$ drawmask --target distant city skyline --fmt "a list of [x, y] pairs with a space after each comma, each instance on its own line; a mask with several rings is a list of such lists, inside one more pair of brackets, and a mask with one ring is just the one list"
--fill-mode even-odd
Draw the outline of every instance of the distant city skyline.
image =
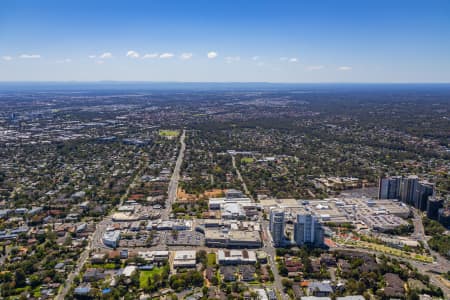
[[338, 82], [411, 83], [450, 82], [450, 2], [441, 0], [431, 1], [354, 1], [256, 1], [126, 1], [6, 1], [2, 2], [0, 14], [0, 81], [171, 81], [194, 82], [275, 82], [298, 83]]

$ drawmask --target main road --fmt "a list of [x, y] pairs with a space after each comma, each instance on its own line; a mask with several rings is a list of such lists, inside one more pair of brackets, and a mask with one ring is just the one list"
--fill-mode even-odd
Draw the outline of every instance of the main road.
[[263, 246], [262, 250], [268, 254], [268, 263], [274, 276], [274, 282], [273, 284], [281, 297], [282, 300], [291, 299], [288, 295], [284, 293], [284, 288], [282, 282], [282, 278], [279, 273], [276, 262], [276, 250], [272, 243], [272, 238], [268, 228], [269, 223], [265, 220], [261, 220], [261, 224], [263, 228], [265, 238], [263, 241]]
[[[282, 282], [282, 278], [279, 273], [276, 262], [276, 250], [272, 243], [271, 235], [268, 229], [269, 225], [267, 221], [261, 218], [261, 224], [263, 228], [265, 239], [263, 239], [263, 246], [262, 250], [264, 250], [268, 255], [268, 263], [274, 276], [274, 281], [273, 285], [280, 296], [282, 300], [286, 300], [291, 298], [284, 292], [284, 288]], [[232, 159], [232, 165], [236, 172], [238, 179], [241, 183], [245, 193], [251, 198], [252, 197], [241, 174], [239, 169], [236, 164], [235, 155], [231, 155]]]
[[412, 209], [414, 218], [413, 219], [414, 229], [414, 233], [412, 234], [412, 238], [414, 238], [418, 240], [423, 242], [425, 247], [429, 249], [426, 239], [425, 234], [424, 225], [423, 227], [422, 217], [417, 209], [413, 208]]
[[427, 249], [434, 258], [435, 262], [431, 265], [421, 264], [417, 264], [417, 266], [420, 271], [427, 272], [430, 277], [431, 282], [436, 285], [440, 287], [444, 292], [446, 296], [450, 297], [450, 288], [447, 281], [437, 274], [440, 273], [447, 273], [450, 268], [450, 261], [429, 247], [425, 233], [421, 212], [414, 208], [412, 208], [414, 216], [413, 222], [414, 226], [414, 232], [412, 237], [415, 238], [419, 241], [423, 242], [425, 249]]
[[161, 220], [165, 220], [169, 219], [170, 211], [171, 213], [172, 204], [176, 201], [179, 179], [180, 178], [181, 166], [183, 162], [185, 149], [186, 149], [185, 140], [186, 132], [184, 129], [180, 137], [180, 150], [175, 165], [170, 182], [168, 188], [168, 197], [165, 208], [161, 214]]
[[[55, 298], [57, 300], [64, 300], [66, 297], [72, 285], [74, 280], [80, 273], [82, 268], [89, 257], [90, 251], [98, 249], [98, 246], [101, 242], [101, 237], [106, 228], [112, 223], [110, 216], [105, 216], [104, 219], [97, 224], [95, 230], [91, 236], [90, 236], [88, 244], [84, 250], [80, 255], [75, 268], [68, 276], [64, 286], [59, 291]], [[166, 204], [166, 207], [161, 216], [164, 219], [168, 219], [170, 212], [172, 203], [175, 203], [176, 198], [181, 167], [183, 161], [185, 149], [185, 131], [184, 129], [180, 139], [181, 147], [168, 188], [168, 200]], [[138, 167], [138, 171], [131, 181], [126, 191], [121, 197], [119, 205], [123, 205], [123, 203], [127, 198], [131, 189], [135, 184], [136, 181], [140, 176], [142, 172], [144, 163]]]
[[235, 159], [235, 155], [231, 155], [232, 159], [232, 165], [236, 172], [238, 179], [241, 183], [245, 193], [251, 198], [252, 198], [250, 193], [244, 180], [241, 174], [239, 169], [237, 168]]

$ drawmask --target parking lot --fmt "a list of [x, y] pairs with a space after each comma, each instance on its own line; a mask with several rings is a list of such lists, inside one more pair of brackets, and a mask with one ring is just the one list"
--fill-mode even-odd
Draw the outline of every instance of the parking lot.
[[191, 246], [203, 246], [204, 244], [204, 239], [205, 241], [204, 235], [196, 231], [179, 231], [176, 236], [170, 233], [165, 234], [166, 240], [166, 245], [173, 246], [184, 246], [182, 245]]
[[143, 247], [147, 247], [156, 245], [160, 242], [161, 238], [161, 236], [157, 233], [155, 233], [152, 240], [150, 244], [148, 243], [148, 239], [150, 235], [151, 234], [145, 233], [141, 233], [137, 235], [132, 236], [134, 237], [132, 238], [122, 238], [119, 243], [120, 248], [130, 248]]

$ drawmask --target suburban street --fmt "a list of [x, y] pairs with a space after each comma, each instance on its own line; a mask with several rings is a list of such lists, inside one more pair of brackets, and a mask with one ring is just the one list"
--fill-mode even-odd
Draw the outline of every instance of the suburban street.
[[[446, 273], [450, 268], [450, 262], [446, 258], [442, 256], [437, 252], [431, 249], [428, 244], [422, 220], [420, 213], [417, 209], [413, 209], [414, 217], [413, 224], [414, 222], [414, 231], [413, 236], [419, 241], [423, 242], [425, 248], [429, 250], [431, 255], [434, 257], [435, 261], [432, 265], [428, 265], [428, 271], [442, 273]], [[450, 292], [450, 290], [447, 291]]]
[[435, 260], [433, 263], [425, 263], [416, 261], [412, 259], [401, 258], [399, 257], [376, 251], [366, 249], [350, 248], [338, 248], [333, 250], [343, 250], [356, 251], [374, 254], [382, 254], [400, 260], [406, 261], [418, 269], [422, 274], [427, 274], [430, 278], [430, 282], [435, 285], [441, 288], [446, 296], [450, 296], [450, 290], [449, 286], [445, 284], [441, 277], [438, 273], [446, 273], [450, 268], [450, 263], [447, 259], [443, 257], [438, 253], [432, 250], [428, 245], [422, 220], [422, 217], [417, 209], [413, 209], [414, 219], [413, 218], [414, 229], [414, 233], [410, 236], [413, 238], [423, 242], [425, 248], [429, 250], [431, 255]]
[[[271, 235], [268, 229], [269, 225], [269, 221], [261, 219], [261, 223], [264, 233], [265, 239], [263, 239], [263, 246], [262, 250], [264, 250], [268, 255], [268, 262], [270, 266], [272, 272], [274, 276], [274, 281], [273, 283], [275, 290], [280, 296], [282, 300], [289, 299], [289, 296], [284, 293], [284, 287], [283, 289], [282, 279], [278, 272], [278, 268], [277, 267], [275, 257], [276, 259], [276, 250], [271, 241]], [[237, 174], [239, 180], [242, 184], [243, 189], [246, 194], [251, 198], [252, 198], [240, 172], [236, 165], [235, 156], [231, 154], [232, 160], [232, 164]]]
[[208, 299], [271, 300], [450, 300], [450, 0], [423, 1], [261, 1], [256, 5], [247, 1], [152, 1], [97, 1], [11, 0], [1, 2], [0, 29], [0, 300], [67, 300], [96, 299], [135, 300], [204, 300]]
[[284, 289], [282, 283], [282, 279], [278, 272], [278, 269], [276, 263], [276, 250], [273, 246], [271, 241], [271, 237], [270, 233], [268, 229], [269, 223], [265, 219], [261, 221], [264, 232], [266, 238], [263, 241], [263, 246], [262, 250], [264, 250], [268, 255], [268, 262], [270, 265], [272, 272], [274, 276], [274, 286], [276, 290], [279, 294], [283, 300], [285, 299], [289, 299], [289, 296], [284, 293]]
[[[441, 288], [445, 296], [450, 296], [450, 288], [440, 279], [440, 275], [437, 274], [432, 271], [436, 266], [436, 262], [430, 264], [426, 263], [419, 262], [412, 259], [401, 258], [401, 257], [391, 255], [377, 251], [372, 250], [355, 248], [343, 247], [335, 248], [329, 250], [331, 251], [336, 251], [343, 250], [354, 251], [378, 255], [383, 255], [402, 261], [408, 262], [419, 270], [423, 274], [427, 274], [430, 278], [430, 282], [435, 285]], [[443, 267], [449, 267], [448, 263], [447, 261]]]
[[[430, 264], [418, 262], [413, 260], [392, 256], [392, 257], [409, 262], [421, 272], [428, 275], [432, 284], [438, 286], [443, 290], [445, 295], [450, 295], [450, 289], [435, 272], [444, 272], [450, 268], [449, 262], [428, 247], [420, 213], [414, 210], [414, 232], [411, 236], [420, 241], [424, 242], [425, 246], [436, 259], [434, 263]], [[62, 300], [66, 297], [75, 278], [80, 274], [81, 270], [88, 259], [91, 251], [97, 251], [104, 247], [102, 241], [102, 236], [108, 227], [113, 224], [110, 214], [102, 219], [96, 226], [95, 230], [89, 238], [89, 242], [85, 250], [81, 253], [76, 265], [77, 267], [70, 273], [64, 286], [60, 289], [58, 294], [55, 299]], [[186, 133], [184, 129], [180, 137], [180, 147], [168, 188], [168, 196], [165, 209], [161, 213], [162, 220], [168, 220], [170, 215], [172, 205], [176, 200], [179, 180], [186, 147], [185, 141]], [[271, 241], [271, 235], [268, 229], [268, 220], [261, 220], [262, 227], [264, 232], [263, 249], [268, 255], [268, 262], [274, 277], [274, 281], [272, 286], [281, 299], [290, 299], [288, 295], [284, 293], [284, 288], [282, 282], [282, 278], [279, 274], [276, 262], [276, 250]], [[146, 248], [145, 250], [184, 250], [188, 248], [199, 250], [201, 249], [208, 250], [208, 247], [194, 246], [190, 247], [182, 246], [173, 246], [169, 247], [162, 242], [156, 246]], [[135, 175], [126, 191], [121, 198], [119, 205], [123, 205], [127, 198], [131, 189], [135, 184], [137, 179], [141, 176], [142, 164]], [[248, 194], [248, 190], [236, 164], [234, 155], [232, 158], [232, 163], [244, 190]], [[359, 251], [374, 254], [382, 254], [380, 252], [364, 249], [358, 249], [352, 248], [340, 247], [333, 250], [341, 249], [344, 250]]]
[[243, 178], [239, 170], [236, 165], [235, 156], [236, 155], [231, 155], [232, 159], [232, 163], [233, 167], [235, 170], [237, 174], [239, 180], [242, 184], [243, 189], [246, 195], [252, 198]]
[[86, 248], [81, 254], [76, 264], [76, 268], [69, 274], [65, 283], [55, 298], [57, 300], [64, 300], [72, 285], [74, 278], [79, 275], [80, 272], [82, 268], [87, 260], [89, 256], [90, 250], [90, 243]]
[[172, 205], [176, 200], [177, 195], [178, 183], [179, 182], [181, 166], [183, 162], [184, 154], [186, 146], [185, 143], [185, 138], [186, 132], [184, 129], [180, 137], [180, 143], [181, 145], [178, 156], [171, 178], [168, 188], [168, 198], [166, 202], [166, 207], [161, 213], [161, 219], [166, 221], [169, 217]]
[[[103, 218], [103, 220], [96, 224], [95, 229], [91, 236], [90, 235], [88, 244], [84, 250], [81, 254], [76, 264], [76, 268], [69, 274], [65, 283], [58, 293], [55, 298], [57, 300], [64, 300], [71, 287], [73, 283], [74, 278], [79, 275], [84, 265], [89, 257], [91, 250], [96, 250], [102, 247], [102, 243], [101, 238], [106, 229], [111, 222], [111, 217], [108, 215]], [[133, 186], [137, 178], [141, 177], [141, 172], [143, 168], [142, 163], [141, 164], [127, 189], [121, 198], [118, 206], [122, 205], [127, 198], [131, 189]], [[111, 212], [115, 211], [113, 209]]]

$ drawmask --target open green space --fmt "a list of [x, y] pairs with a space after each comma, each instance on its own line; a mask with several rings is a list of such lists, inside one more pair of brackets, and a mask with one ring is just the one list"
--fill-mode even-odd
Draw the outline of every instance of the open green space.
[[216, 263], [216, 254], [214, 253], [208, 253], [207, 258], [207, 266], [210, 267], [214, 266]]
[[163, 270], [163, 268], [155, 268], [151, 270], [143, 270], [139, 272], [139, 276], [140, 288], [147, 288], [148, 286], [148, 279], [153, 277], [154, 274], [158, 274], [161, 275]]
[[431, 257], [415, 253], [408, 252], [398, 249], [383, 245], [372, 243], [361, 241], [346, 241], [348, 242], [340, 241], [344, 244], [350, 246], [362, 248], [396, 256], [406, 258], [413, 259], [418, 261], [430, 263], [433, 262], [433, 258]]
[[160, 136], [169, 137], [175, 137], [179, 135], [179, 131], [177, 130], [159, 130], [159, 134]]
[[245, 157], [241, 158], [241, 163], [247, 163], [245, 164], [252, 163], [254, 162], [254, 158], [250, 157]]
[[106, 263], [104, 264], [92, 264], [91, 267], [95, 268], [112, 269], [116, 269], [120, 268], [120, 264], [118, 265], [117, 265], [114, 263]]

